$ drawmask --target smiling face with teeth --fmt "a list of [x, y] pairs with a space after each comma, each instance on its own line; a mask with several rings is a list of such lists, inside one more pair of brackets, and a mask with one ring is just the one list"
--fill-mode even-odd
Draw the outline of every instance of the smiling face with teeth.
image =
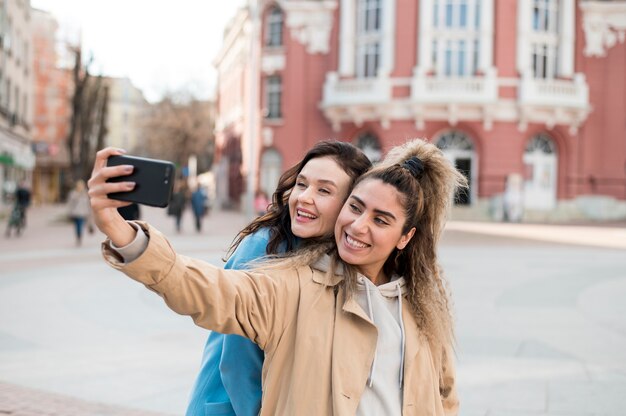
[[288, 203], [291, 222], [291, 229], [294, 235], [301, 238], [314, 238], [332, 234], [336, 218], [349, 191], [351, 178], [331, 156], [313, 158], [307, 162], [297, 176], [296, 183], [290, 194]]
[[385, 283], [389, 280], [390, 276], [384, 276], [383, 265], [395, 248], [402, 250], [412, 238], [416, 228], [411, 228], [406, 234], [402, 233], [406, 220], [405, 208], [401, 199], [401, 195], [395, 187], [385, 183], [378, 179], [365, 179], [355, 187], [339, 214], [335, 227], [335, 237], [339, 254], [343, 261], [356, 266], [359, 271], [377, 285]]

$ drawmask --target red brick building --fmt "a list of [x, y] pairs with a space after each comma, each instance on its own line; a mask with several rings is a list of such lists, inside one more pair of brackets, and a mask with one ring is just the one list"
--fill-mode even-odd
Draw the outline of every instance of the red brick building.
[[58, 44], [56, 36], [58, 25], [53, 16], [44, 11], [32, 9], [33, 26], [32, 39], [34, 56], [33, 69], [34, 80], [33, 121], [32, 134], [36, 160], [35, 169], [33, 173], [33, 196], [36, 201], [45, 203], [61, 201], [65, 175], [69, 166], [69, 159], [66, 142], [69, 132], [71, 113], [71, 96], [73, 89], [73, 82], [71, 68], [64, 68], [59, 65]]
[[[506, 179], [511, 173], [523, 179], [523, 199], [527, 218], [626, 217], [626, 48], [626, 1], [522, 0], [422, 0], [414, 2], [395, 0], [264, 0], [239, 11], [225, 32], [223, 49], [215, 61], [219, 76], [218, 98], [217, 147], [229, 151], [221, 154], [222, 184], [222, 189], [240, 173], [255, 186], [271, 192], [280, 172], [297, 161], [312, 144], [327, 137], [356, 143], [376, 159], [394, 145], [414, 137], [425, 137], [438, 145], [469, 177], [472, 190], [457, 203], [476, 215], [486, 215], [504, 191]], [[244, 190], [228, 191], [231, 199]]]

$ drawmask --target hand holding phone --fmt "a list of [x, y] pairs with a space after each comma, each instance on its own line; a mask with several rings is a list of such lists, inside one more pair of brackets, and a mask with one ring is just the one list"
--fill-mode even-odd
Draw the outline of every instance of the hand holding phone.
[[125, 192], [117, 192], [108, 194], [108, 198], [158, 207], [166, 207], [169, 202], [173, 187], [175, 168], [174, 164], [168, 161], [123, 155], [114, 155], [107, 158], [107, 166], [130, 165], [134, 167], [133, 171], [130, 175], [114, 177], [107, 180], [107, 182], [121, 182], [130, 181], [136, 184], [133, 190]]

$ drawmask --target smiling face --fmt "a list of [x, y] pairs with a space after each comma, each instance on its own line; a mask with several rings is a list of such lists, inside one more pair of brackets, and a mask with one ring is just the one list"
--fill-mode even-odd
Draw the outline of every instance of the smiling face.
[[416, 230], [412, 227], [406, 234], [402, 233], [406, 218], [400, 194], [394, 186], [385, 183], [378, 179], [366, 179], [355, 187], [342, 209], [337, 219], [335, 227], [335, 236], [339, 254], [342, 260], [357, 267], [360, 272], [376, 284], [386, 283], [391, 276], [384, 276], [382, 269], [385, 262], [394, 249], [403, 249], [408, 243]]
[[301, 238], [313, 238], [331, 234], [338, 214], [349, 191], [351, 180], [350, 176], [342, 169], [332, 157], [327, 156], [312, 159], [306, 163], [296, 179], [296, 183], [290, 194], [288, 203], [291, 222], [291, 229], [293, 234]]

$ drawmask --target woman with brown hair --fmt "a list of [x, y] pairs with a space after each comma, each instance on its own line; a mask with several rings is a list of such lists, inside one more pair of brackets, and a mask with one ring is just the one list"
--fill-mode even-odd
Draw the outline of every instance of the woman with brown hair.
[[[371, 163], [359, 149], [349, 143], [332, 140], [317, 142], [299, 162], [286, 171], [281, 177], [266, 214], [256, 219], [240, 231], [229, 250], [225, 269], [241, 269], [263, 256], [289, 252], [299, 246], [303, 246], [321, 238], [327, 238], [332, 235], [337, 216], [355, 181], [371, 167]], [[201, 415], [258, 415], [261, 405], [261, 375], [264, 358], [263, 351], [251, 341], [238, 335], [224, 335], [212, 330], [207, 340], [202, 359], [201, 369], [194, 384], [186, 414], [190, 416]], [[102, 185], [103, 178], [95, 175], [90, 184], [92, 191]]]

